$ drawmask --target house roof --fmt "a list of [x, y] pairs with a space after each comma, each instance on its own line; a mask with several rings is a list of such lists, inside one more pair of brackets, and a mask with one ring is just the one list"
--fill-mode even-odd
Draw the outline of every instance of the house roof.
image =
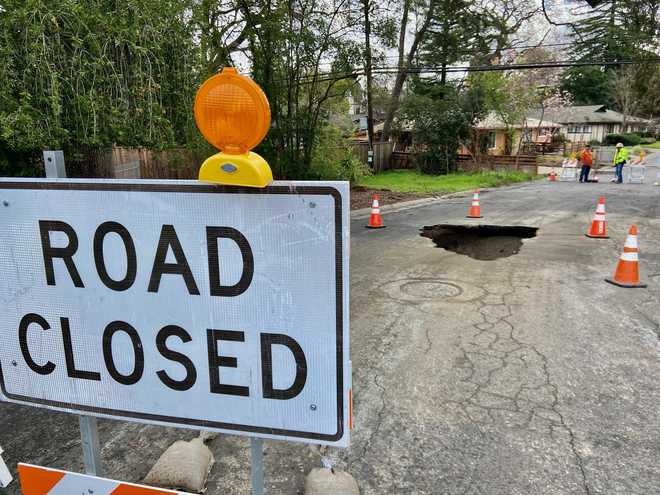
[[[406, 120], [404, 121], [400, 121], [396, 120], [394, 123], [398, 131], [408, 132], [412, 131], [414, 127], [412, 122]], [[374, 132], [382, 132], [384, 128], [384, 121], [374, 125]]]
[[562, 124], [546, 120], [541, 121], [537, 118], [527, 117], [523, 126], [519, 123], [507, 126], [495, 112], [490, 112], [486, 117], [478, 122], [475, 126], [476, 129], [483, 130], [492, 130], [512, 128], [520, 129], [521, 128], [534, 128], [538, 127], [547, 128], [561, 128]]
[[[606, 108], [606, 105], [591, 105], [589, 106], [575, 106], [555, 108], [549, 108], [544, 110], [536, 109], [529, 112], [530, 117], [540, 118], [543, 113], [543, 117], [562, 124], [594, 124], [598, 123], [611, 124], [621, 124], [624, 116], [620, 113]], [[630, 116], [626, 119], [630, 123], [647, 123], [646, 119]]]

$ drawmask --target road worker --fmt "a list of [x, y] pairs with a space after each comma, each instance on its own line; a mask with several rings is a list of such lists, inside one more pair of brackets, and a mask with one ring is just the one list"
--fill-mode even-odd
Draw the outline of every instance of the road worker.
[[616, 144], [616, 152], [614, 158], [614, 162], [616, 179], [616, 183], [621, 184], [623, 181], [623, 166], [627, 163], [629, 156], [628, 151], [622, 143], [620, 142]]
[[579, 160], [582, 166], [581, 169], [579, 181], [580, 183], [584, 183], [589, 182], [589, 174], [592, 166], [593, 160], [593, 156], [591, 148], [589, 144], [586, 144], [579, 156]]

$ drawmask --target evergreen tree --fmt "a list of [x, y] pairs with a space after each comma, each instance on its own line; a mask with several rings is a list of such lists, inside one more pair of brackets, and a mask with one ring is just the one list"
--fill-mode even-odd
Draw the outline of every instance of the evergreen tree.
[[582, 11], [581, 20], [572, 23], [575, 44], [574, 53], [578, 59], [587, 60], [599, 60], [612, 61], [643, 58], [658, 48], [658, 36], [659, 32], [658, 11], [660, 4], [657, 0], [605, 0], [591, 11]]

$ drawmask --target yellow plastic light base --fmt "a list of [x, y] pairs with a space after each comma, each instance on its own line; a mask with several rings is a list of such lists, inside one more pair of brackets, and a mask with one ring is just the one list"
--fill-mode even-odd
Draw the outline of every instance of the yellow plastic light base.
[[229, 154], [221, 152], [214, 155], [205, 160], [200, 169], [199, 176], [200, 181], [218, 184], [263, 188], [273, 181], [272, 171], [267, 162], [259, 155], [253, 152], [241, 154]]

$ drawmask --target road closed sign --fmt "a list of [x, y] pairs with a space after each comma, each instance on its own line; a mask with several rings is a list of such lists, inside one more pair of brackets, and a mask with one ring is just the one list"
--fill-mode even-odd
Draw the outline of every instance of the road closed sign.
[[0, 385], [3, 399], [12, 402], [98, 416], [272, 438], [347, 446], [351, 380], [349, 356], [348, 311], [349, 192], [347, 183], [276, 183], [264, 189], [213, 186], [191, 181], [113, 181], [0, 179], [0, 302]]

